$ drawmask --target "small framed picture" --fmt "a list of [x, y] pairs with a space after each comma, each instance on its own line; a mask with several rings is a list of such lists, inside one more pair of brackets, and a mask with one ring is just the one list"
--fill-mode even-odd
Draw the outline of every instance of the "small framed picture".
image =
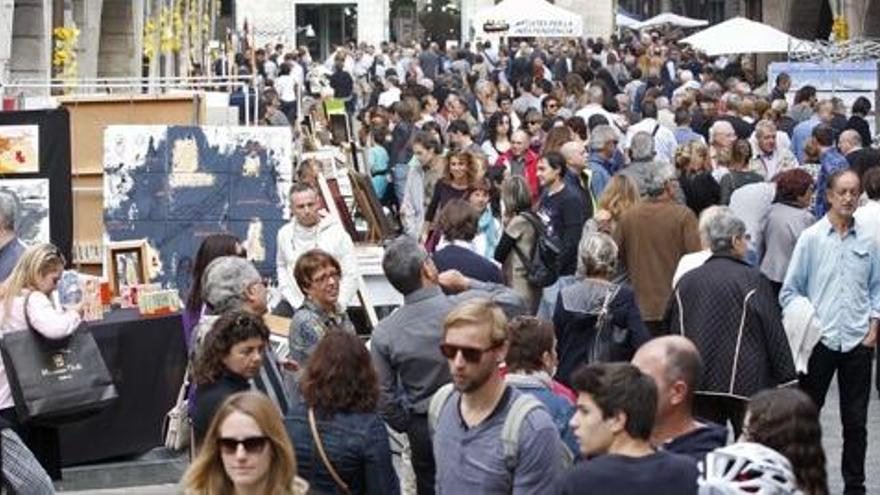
[[123, 287], [130, 287], [149, 283], [148, 270], [148, 256], [146, 239], [128, 241], [110, 242], [107, 248], [107, 260], [105, 266], [105, 271], [113, 294], [120, 295]]
[[329, 114], [329, 123], [332, 139], [332, 144], [339, 146], [341, 144], [350, 142], [352, 139], [351, 127], [348, 115], [344, 114]]

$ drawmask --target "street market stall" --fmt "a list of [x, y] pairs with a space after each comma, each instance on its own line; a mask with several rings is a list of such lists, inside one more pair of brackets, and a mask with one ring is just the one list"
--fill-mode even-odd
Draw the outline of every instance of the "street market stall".
[[477, 14], [474, 21], [474, 27], [479, 32], [499, 31], [508, 37], [581, 37], [583, 30], [583, 20], [580, 15], [549, 3], [543, 0], [506, 0]]
[[792, 47], [803, 42], [782, 31], [765, 24], [740, 17], [736, 17], [701, 31], [681, 40], [681, 43], [688, 44], [710, 56], [733, 54], [777, 53], [788, 53]]

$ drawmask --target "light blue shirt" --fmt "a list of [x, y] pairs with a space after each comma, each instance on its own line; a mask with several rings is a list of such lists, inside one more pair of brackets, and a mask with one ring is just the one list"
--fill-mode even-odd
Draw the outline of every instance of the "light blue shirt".
[[779, 298], [783, 308], [798, 296], [805, 297], [811, 302], [822, 325], [821, 342], [831, 350], [848, 352], [861, 343], [869, 329], [869, 318], [880, 316], [880, 252], [873, 238], [856, 222], [843, 237], [835, 231], [827, 215], [801, 234], [794, 249]]
[[799, 123], [793, 128], [791, 144], [795, 155], [800, 163], [803, 164], [805, 155], [805, 148], [807, 140], [811, 137], [813, 129], [820, 123], [820, 119], [815, 115], [807, 120]]

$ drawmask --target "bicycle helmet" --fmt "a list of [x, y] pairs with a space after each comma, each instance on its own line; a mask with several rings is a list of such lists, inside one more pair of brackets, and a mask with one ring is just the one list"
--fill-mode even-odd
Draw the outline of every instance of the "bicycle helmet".
[[742, 442], [723, 447], [707, 454], [705, 461], [700, 463], [701, 476], [698, 482], [700, 495], [738, 495], [742, 494], [759, 495], [802, 495], [797, 487], [790, 463], [784, 456], [764, 445], [748, 442]]

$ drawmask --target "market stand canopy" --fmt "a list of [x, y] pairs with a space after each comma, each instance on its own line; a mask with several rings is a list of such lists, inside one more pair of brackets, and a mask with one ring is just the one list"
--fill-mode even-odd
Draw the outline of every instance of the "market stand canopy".
[[617, 26], [625, 28], [634, 29], [639, 29], [640, 21], [634, 18], [622, 13], [616, 13], [616, 22]]
[[651, 27], [657, 27], [667, 25], [675, 27], [687, 28], [691, 28], [707, 26], [709, 24], [707, 20], [697, 19], [691, 18], [670, 13], [663, 13], [639, 23], [635, 27], [635, 29], [643, 29]]
[[503, 32], [504, 36], [513, 37], [581, 37], [583, 30], [583, 20], [581, 16], [565, 9], [551, 4], [543, 0], [505, 0], [500, 3], [477, 13], [474, 22], [476, 31], [486, 31], [485, 26], [494, 26], [493, 31]]
[[710, 56], [730, 54], [772, 53], [788, 53], [793, 47], [804, 44], [801, 40], [768, 25], [741, 17], [735, 17], [682, 39], [680, 43], [686, 43]]

